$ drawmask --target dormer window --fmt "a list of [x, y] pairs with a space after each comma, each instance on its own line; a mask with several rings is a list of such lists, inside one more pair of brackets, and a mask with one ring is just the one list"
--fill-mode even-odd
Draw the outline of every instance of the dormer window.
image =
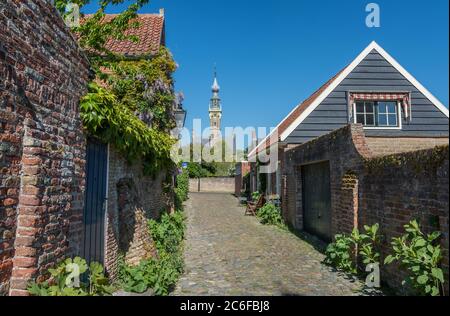
[[350, 93], [349, 96], [350, 105], [351, 105], [350, 111], [353, 123], [363, 124], [365, 129], [402, 129], [402, 113], [407, 121], [411, 119], [410, 93]]
[[356, 101], [354, 110], [355, 116], [355, 123], [361, 124], [365, 127], [381, 127], [394, 128], [399, 127], [399, 116], [400, 110], [398, 102], [392, 101]]

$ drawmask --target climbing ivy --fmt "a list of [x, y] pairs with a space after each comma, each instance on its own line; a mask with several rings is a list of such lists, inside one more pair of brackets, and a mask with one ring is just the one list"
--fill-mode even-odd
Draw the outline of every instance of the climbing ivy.
[[156, 172], [173, 167], [173, 163], [170, 157], [170, 151], [174, 141], [168, 134], [149, 127], [142, 121], [125, 105], [117, 100], [119, 99], [109, 90], [101, 87], [96, 83], [89, 84], [89, 92], [81, 101], [81, 111], [80, 115], [85, 127], [89, 133], [96, 136], [106, 143], [111, 143], [130, 161], [141, 158], [144, 165], [144, 169], [145, 173], [154, 175]]
[[103, 71], [98, 76], [106, 82], [111, 92], [116, 95], [118, 101], [140, 116], [140, 118], [154, 128], [161, 130], [168, 131], [176, 127], [173, 109], [180, 100], [181, 96], [175, 94], [173, 88], [173, 82], [172, 73], [176, 70], [177, 66], [173, 59], [171, 54], [168, 49], [163, 47], [158, 54], [149, 59], [135, 60], [129, 60], [117, 58], [115, 61], [106, 60], [101, 63], [101, 68]]
[[[88, 94], [81, 100], [81, 117], [85, 127], [89, 134], [115, 146], [130, 161], [137, 159], [142, 159], [145, 173], [153, 175], [157, 172], [174, 166], [170, 156], [170, 150], [175, 141], [168, 134], [176, 126], [173, 111], [174, 107], [180, 100], [174, 92], [172, 74], [178, 68], [167, 48], [162, 48], [156, 56], [147, 55], [137, 59], [130, 60], [109, 50], [106, 46], [109, 39], [139, 41], [138, 37], [126, 35], [128, 29], [139, 27], [139, 21], [135, 19], [140, 8], [149, 2], [149, 0], [135, 0], [128, 2], [123, 12], [110, 19], [106, 17], [105, 11], [108, 6], [123, 4], [126, 0], [102, 0], [98, 2], [99, 7], [96, 13], [87, 17], [82, 14], [82, 24], [71, 29], [77, 36], [80, 46], [88, 56], [95, 79], [89, 86]], [[64, 18], [72, 13], [68, 4], [76, 4], [81, 8], [91, 2], [91, 0], [55, 0], [54, 4]]]

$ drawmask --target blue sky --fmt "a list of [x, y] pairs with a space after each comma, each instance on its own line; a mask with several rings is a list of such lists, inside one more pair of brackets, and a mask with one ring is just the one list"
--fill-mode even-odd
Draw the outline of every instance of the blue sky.
[[[184, 105], [188, 111], [187, 127], [191, 127], [193, 118], [200, 118], [208, 123], [208, 105], [211, 92], [213, 65], [217, 63], [219, 81], [224, 113], [223, 126], [275, 126], [299, 103], [306, 98], [337, 72], [353, 60], [372, 40], [376, 41], [443, 103], [448, 107], [449, 101], [449, 0], [376, 0], [370, 1], [352, 0], [153, 0], [140, 13], [156, 13], [161, 8], [165, 8], [167, 43], [180, 67], [176, 74], [176, 89], [184, 92], [186, 98]], [[366, 15], [365, 8], [369, 2], [379, 3], [381, 10], [381, 27], [369, 29], [365, 24]], [[119, 13], [124, 7], [115, 6], [108, 13]], [[90, 5], [84, 9], [85, 13], [92, 13], [96, 5]]]

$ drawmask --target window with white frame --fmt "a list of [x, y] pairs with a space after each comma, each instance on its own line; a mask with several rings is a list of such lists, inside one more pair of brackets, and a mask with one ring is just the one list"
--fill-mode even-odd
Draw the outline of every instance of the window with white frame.
[[397, 101], [355, 101], [354, 106], [354, 119], [355, 123], [361, 124], [367, 128], [400, 128], [400, 118], [399, 116], [401, 112]]

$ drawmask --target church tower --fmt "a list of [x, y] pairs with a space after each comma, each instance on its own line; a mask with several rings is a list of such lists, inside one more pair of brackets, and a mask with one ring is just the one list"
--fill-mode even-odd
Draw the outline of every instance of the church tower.
[[209, 141], [211, 145], [215, 145], [213, 144], [220, 140], [220, 136], [221, 124], [222, 113], [221, 100], [219, 96], [220, 88], [218, 84], [217, 78], [217, 74], [215, 71], [214, 76], [214, 80], [212, 88], [212, 93], [213, 93], [212, 97], [210, 101], [209, 111], [210, 123], [210, 127], [211, 133]]

